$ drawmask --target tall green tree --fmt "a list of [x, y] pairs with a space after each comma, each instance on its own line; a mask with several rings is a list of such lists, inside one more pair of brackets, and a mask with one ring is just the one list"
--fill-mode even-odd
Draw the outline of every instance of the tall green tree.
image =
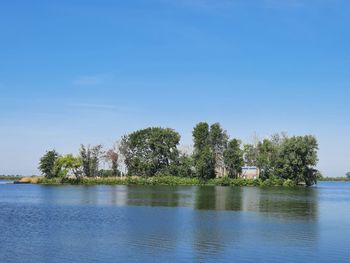
[[57, 159], [59, 155], [55, 150], [49, 150], [51, 151], [47, 151], [44, 156], [41, 157], [39, 164], [39, 169], [44, 176], [48, 178], [52, 178], [57, 176], [57, 173], [55, 167], [55, 162]]
[[240, 175], [242, 171], [242, 167], [244, 166], [243, 152], [241, 148], [241, 143], [238, 139], [234, 139], [229, 141], [228, 146], [224, 153], [224, 161], [228, 176], [232, 178], [236, 178]]
[[142, 176], [152, 176], [160, 174], [167, 171], [170, 165], [178, 160], [179, 154], [177, 147], [180, 141], [180, 134], [173, 130], [161, 128], [155, 127], [157, 128], [149, 128], [137, 131], [123, 137], [120, 147], [120, 151], [124, 156], [129, 175]]
[[206, 180], [210, 179], [215, 178], [215, 156], [209, 146], [205, 146], [197, 157], [196, 160], [195, 165], [197, 176], [201, 179]]
[[193, 131], [194, 151], [196, 152], [200, 152], [202, 151], [209, 145], [210, 141], [210, 131], [208, 123], [202, 122], [196, 125]]
[[228, 141], [228, 136], [226, 131], [224, 131], [219, 123], [214, 123], [216, 124], [211, 125], [209, 135], [210, 136], [209, 140], [209, 144], [215, 156], [215, 167], [216, 177], [220, 177], [224, 176], [225, 172], [224, 155], [224, 151], [226, 150]]
[[348, 172], [347, 174], [346, 172], [346, 176], [349, 180], [350, 178], [350, 172]]
[[211, 140], [210, 133], [210, 129], [208, 123], [201, 122], [196, 125], [193, 131], [194, 151], [193, 156], [194, 164], [197, 176], [202, 179], [209, 179], [215, 177], [215, 155], [211, 147], [210, 138]]
[[317, 139], [313, 136], [310, 135], [306, 136], [295, 136], [284, 140], [280, 150], [276, 164], [276, 175], [277, 175], [285, 179], [289, 179], [293, 180], [296, 184], [305, 183], [308, 187], [316, 183], [317, 183], [317, 176], [318, 172], [315, 168], [316, 164], [317, 166], [318, 158], [317, 154], [318, 146]]
[[102, 147], [102, 145], [98, 145], [91, 147], [90, 145], [88, 146], [81, 145], [80, 152], [80, 156], [82, 164], [83, 170], [83, 175], [87, 177], [97, 177], [99, 174], [99, 168], [100, 160], [103, 154]]
[[259, 170], [261, 179], [267, 179], [273, 175], [277, 158], [278, 150], [277, 146], [270, 140], [268, 139], [264, 139], [263, 141], [259, 143], [257, 147], [258, 151], [258, 154], [256, 160], [256, 165]]

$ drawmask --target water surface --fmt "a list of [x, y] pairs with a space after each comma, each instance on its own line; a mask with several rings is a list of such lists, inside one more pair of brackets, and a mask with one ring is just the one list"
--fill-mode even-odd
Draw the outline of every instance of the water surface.
[[322, 182], [317, 187], [297, 189], [241, 187], [178, 187], [156, 186], [54, 186], [0, 184], [0, 262], [55, 262], [59, 263], [82, 262], [274, 262], [350, 262], [350, 253], [348, 246], [350, 239], [350, 184], [345, 182]]

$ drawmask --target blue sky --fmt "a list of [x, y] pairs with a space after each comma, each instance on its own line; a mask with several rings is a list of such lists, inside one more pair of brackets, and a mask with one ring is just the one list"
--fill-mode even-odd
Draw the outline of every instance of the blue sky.
[[174, 127], [182, 134], [182, 144], [190, 144], [192, 127], [199, 121], [220, 122], [231, 136], [250, 142], [255, 132], [262, 138], [275, 132], [286, 131], [289, 135], [312, 134], [318, 136], [320, 147], [320, 170], [329, 176], [341, 176], [350, 170], [349, 147], [350, 117], [350, 2], [345, 0], [184, 0], [135, 0], [131, 1], [93, 0], [27, 1], [12, 0], [0, 2], [0, 174], [36, 174], [38, 159], [47, 149], [54, 148], [61, 152], [77, 152], [80, 144], [103, 144], [107, 147], [125, 133], [148, 126]]

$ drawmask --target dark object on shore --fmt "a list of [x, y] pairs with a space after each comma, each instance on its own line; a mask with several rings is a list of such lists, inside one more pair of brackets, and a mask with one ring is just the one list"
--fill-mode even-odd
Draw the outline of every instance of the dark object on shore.
[[13, 184], [30, 184], [30, 182], [24, 182], [18, 181], [14, 181]]

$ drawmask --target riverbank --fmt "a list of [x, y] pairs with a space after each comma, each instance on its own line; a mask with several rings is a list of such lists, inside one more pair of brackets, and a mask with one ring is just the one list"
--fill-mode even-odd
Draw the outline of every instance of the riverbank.
[[329, 181], [344, 182], [350, 182], [350, 179], [346, 177], [325, 177], [318, 180], [321, 181], [326, 181], [324, 182]]
[[21, 180], [22, 178], [22, 176], [10, 176], [2, 175], [1, 177], [0, 175], [0, 180], [10, 180], [8, 181]]
[[64, 178], [52, 178], [38, 177], [34, 177], [26, 177], [18, 182], [23, 183], [53, 185], [60, 185], [64, 184], [79, 185], [157, 185], [180, 186], [194, 186], [198, 185], [219, 186], [253, 186], [270, 187], [275, 186], [294, 187], [297, 185], [292, 181], [278, 178], [274, 178], [263, 181], [260, 179], [241, 179], [243, 178], [234, 179], [226, 177], [204, 181], [197, 178], [166, 176], [144, 177], [112, 177], [90, 178], [85, 177], [76, 179]]

